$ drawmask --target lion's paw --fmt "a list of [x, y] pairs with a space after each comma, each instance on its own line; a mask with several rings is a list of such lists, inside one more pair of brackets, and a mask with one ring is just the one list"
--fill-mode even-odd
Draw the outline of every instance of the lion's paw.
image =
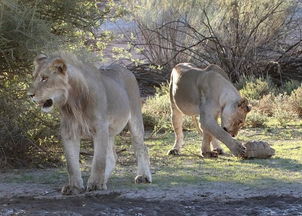
[[64, 185], [61, 190], [61, 193], [64, 195], [76, 195], [84, 192], [84, 188], [80, 188], [75, 186], [68, 185]]
[[218, 156], [218, 152], [214, 151], [209, 151], [211, 152], [203, 152], [201, 155], [202, 157], [207, 158], [217, 158]]
[[175, 149], [170, 149], [172, 150], [169, 150], [167, 154], [170, 155], [174, 155], [175, 156], [180, 155], [179, 150]]
[[150, 179], [146, 176], [144, 175], [139, 175], [135, 177], [135, 183], [138, 184], [142, 184], [151, 183]]
[[107, 188], [106, 184], [89, 183], [88, 183], [87, 184], [86, 191], [91, 192], [89, 191], [103, 190], [107, 190]]

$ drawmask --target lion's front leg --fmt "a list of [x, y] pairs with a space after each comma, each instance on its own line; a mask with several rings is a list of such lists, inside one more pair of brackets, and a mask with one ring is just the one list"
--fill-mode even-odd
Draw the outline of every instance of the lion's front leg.
[[107, 189], [107, 185], [106, 184], [109, 177], [110, 176], [105, 176], [106, 163], [108, 148], [109, 143], [109, 139], [108, 126], [104, 125], [103, 126], [99, 128], [93, 138], [94, 152], [94, 153], [91, 170], [91, 174], [88, 180], [87, 185], [87, 190], [90, 191], [102, 189], [106, 190]]
[[84, 191], [83, 182], [81, 175], [79, 159], [80, 147], [80, 139], [79, 137], [75, 137], [71, 138], [64, 137], [64, 134], [62, 134], [63, 138], [63, 142], [65, 155], [67, 163], [67, 167], [69, 179], [69, 183], [62, 188], [61, 192], [65, 195], [78, 194]]

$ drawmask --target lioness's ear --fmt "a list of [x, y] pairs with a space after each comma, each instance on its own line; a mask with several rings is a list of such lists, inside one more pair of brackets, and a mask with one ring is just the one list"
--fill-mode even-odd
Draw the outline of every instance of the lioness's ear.
[[64, 60], [60, 58], [55, 59], [52, 63], [52, 65], [55, 69], [57, 73], [58, 72], [64, 75], [66, 74], [67, 67]]
[[48, 57], [44, 54], [39, 54], [34, 60], [34, 65], [37, 66], [44, 62], [45, 62]]
[[251, 108], [248, 104], [248, 100], [245, 98], [241, 98], [238, 102], [238, 108], [242, 109], [243, 111], [247, 113], [251, 111]]

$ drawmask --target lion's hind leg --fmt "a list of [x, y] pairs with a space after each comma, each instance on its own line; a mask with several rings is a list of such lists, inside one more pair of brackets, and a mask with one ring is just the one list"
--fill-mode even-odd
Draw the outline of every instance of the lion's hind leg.
[[142, 117], [134, 115], [132, 115], [130, 120], [129, 121], [129, 129], [131, 133], [131, 137], [136, 157], [137, 163], [137, 175], [135, 178], [135, 183], [151, 183], [152, 181], [151, 173], [150, 168], [150, 162], [149, 157], [148, 150], [144, 143], [144, 130]]
[[113, 171], [116, 165], [116, 160], [117, 158], [114, 146], [114, 136], [109, 136], [109, 142], [107, 150], [106, 161], [106, 165], [104, 177], [104, 182], [108, 182], [109, 179], [112, 174]]

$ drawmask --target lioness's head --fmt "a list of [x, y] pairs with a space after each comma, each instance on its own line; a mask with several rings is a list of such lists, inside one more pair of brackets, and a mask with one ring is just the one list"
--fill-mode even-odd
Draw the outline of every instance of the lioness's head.
[[48, 58], [45, 54], [41, 54], [36, 57], [34, 61], [35, 69], [33, 73], [33, 81], [31, 86], [28, 91], [28, 94], [34, 102], [41, 107], [41, 110], [45, 112], [49, 112], [53, 109], [54, 105], [60, 106], [65, 104], [67, 100], [68, 94], [68, 80], [67, 67], [63, 59], [59, 58]]
[[248, 104], [248, 100], [245, 98], [241, 98], [238, 102], [232, 103], [225, 106], [222, 111], [221, 118], [221, 125], [225, 131], [227, 131], [231, 136], [235, 137], [238, 133], [239, 129], [243, 126], [246, 118], [247, 113], [251, 110], [250, 106]]

